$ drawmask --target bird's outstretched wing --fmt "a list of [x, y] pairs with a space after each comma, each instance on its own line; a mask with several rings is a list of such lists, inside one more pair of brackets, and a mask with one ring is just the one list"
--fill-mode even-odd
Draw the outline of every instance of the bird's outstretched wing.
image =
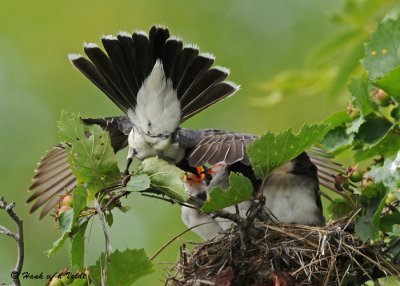
[[180, 128], [177, 134], [177, 136], [180, 146], [186, 150], [188, 150], [186, 158], [191, 167], [202, 166], [208, 163], [209, 164], [213, 165], [219, 162], [224, 162], [231, 165], [237, 162], [241, 162], [246, 165], [249, 165], [249, 159], [245, 148], [255, 139], [259, 137], [255, 135], [215, 130], [195, 130]]
[[[180, 145], [187, 150], [185, 161], [186, 165], [193, 167], [201, 166], [207, 164], [213, 164], [224, 161], [229, 165], [233, 165], [238, 163], [248, 166], [249, 162], [248, 156], [246, 150], [247, 145], [257, 138], [257, 135], [222, 131], [220, 130], [195, 130], [180, 128], [176, 135]], [[67, 160], [67, 152], [60, 144], [49, 151], [40, 161], [34, 175], [32, 184], [28, 190], [34, 193], [27, 200], [28, 203], [35, 201], [31, 209], [31, 213], [35, 211], [45, 204], [40, 214], [40, 219], [52, 210], [60, 200], [60, 195], [72, 190], [76, 184], [76, 180], [69, 167]], [[123, 116], [119, 117], [114, 117], [94, 119], [81, 119], [85, 124], [97, 124], [110, 133], [111, 144], [115, 152], [127, 146], [127, 138], [132, 125], [128, 117]], [[312, 161], [317, 167], [318, 171], [319, 183], [324, 186], [330, 189], [334, 188], [335, 179], [335, 175], [341, 173], [345, 172], [344, 168], [339, 164], [332, 161], [332, 157], [323, 149], [312, 147], [307, 153]]]
[[51, 211], [54, 207], [61, 199], [60, 195], [70, 191], [76, 186], [76, 178], [74, 177], [67, 161], [68, 153], [60, 144], [47, 152], [45, 156], [40, 161], [35, 171], [35, 175], [32, 179], [32, 184], [28, 189], [29, 192], [34, 191], [32, 195], [27, 199], [27, 203], [35, 201], [34, 205], [31, 207], [30, 214], [42, 206], [45, 205], [40, 214], [40, 218], [41, 218]]
[[130, 34], [123, 32], [115, 36], [105, 36], [101, 38], [105, 51], [93, 43], [84, 44], [84, 50], [90, 61], [77, 53], [69, 55], [72, 64], [101, 90], [127, 115], [129, 109], [135, 110], [138, 99], [138, 93], [146, 79], [150, 74], [157, 60], [161, 62], [166, 79], [171, 81], [180, 103], [181, 113], [180, 122], [184, 121], [211, 105], [231, 95], [238, 90], [238, 86], [225, 80], [229, 74], [229, 69], [218, 67], [212, 67], [215, 59], [211, 54], [200, 54], [198, 48], [194, 45], [183, 45], [182, 41], [175, 37], [171, 37], [167, 28], [154, 26], [150, 29], [149, 36], [144, 32], [137, 32]]
[[[226, 162], [229, 166], [239, 162], [247, 166], [250, 164], [246, 149], [249, 144], [260, 136], [250, 134], [230, 132], [218, 130], [195, 130], [182, 128], [178, 130], [177, 137], [182, 148], [186, 149], [186, 159], [189, 166], [193, 167], [205, 165], [207, 163], [212, 165], [219, 162]], [[345, 168], [341, 165], [333, 161], [333, 157], [324, 149], [316, 147], [312, 147], [305, 151], [310, 158], [311, 162], [317, 166], [318, 172], [319, 183], [329, 189], [334, 188], [335, 180], [335, 175], [345, 173]]]
[[[45, 156], [40, 161], [35, 171], [35, 175], [32, 179], [32, 184], [27, 190], [34, 193], [28, 198], [27, 203], [35, 201], [29, 213], [32, 213], [45, 204], [40, 214], [40, 218], [42, 218], [53, 209], [56, 204], [60, 201], [62, 195], [72, 190], [76, 185], [76, 179], [71, 170], [67, 161], [68, 153], [62, 145], [57, 145], [47, 152]], [[105, 130], [109, 132], [111, 140], [111, 144], [115, 152], [119, 151], [127, 146], [127, 138], [132, 125], [131, 121], [125, 116], [113, 117], [93, 119], [90, 118], [82, 119], [85, 124], [98, 124]]]

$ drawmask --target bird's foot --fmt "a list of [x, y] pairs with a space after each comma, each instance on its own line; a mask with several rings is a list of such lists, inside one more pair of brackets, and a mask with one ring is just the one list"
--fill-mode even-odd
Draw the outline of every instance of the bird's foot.
[[125, 170], [123, 174], [123, 177], [121, 183], [123, 187], [127, 187], [126, 186], [129, 181], [131, 177], [131, 174], [129, 174], [129, 170]]

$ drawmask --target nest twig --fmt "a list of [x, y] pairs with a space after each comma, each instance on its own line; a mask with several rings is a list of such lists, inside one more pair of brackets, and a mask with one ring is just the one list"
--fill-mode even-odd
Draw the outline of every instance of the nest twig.
[[400, 266], [390, 262], [389, 258], [384, 255], [383, 246], [378, 244], [364, 244], [354, 233], [350, 217], [335, 222], [322, 227], [288, 224], [268, 224], [261, 222], [254, 222], [254, 227], [249, 230], [249, 235], [252, 243], [245, 248], [241, 247], [240, 235], [236, 226], [210, 241], [196, 245], [190, 255], [185, 247], [181, 248], [181, 256], [179, 261], [171, 270], [166, 284], [175, 286], [196, 285], [347, 285], [360, 285], [366, 281], [386, 276], [400, 276]]

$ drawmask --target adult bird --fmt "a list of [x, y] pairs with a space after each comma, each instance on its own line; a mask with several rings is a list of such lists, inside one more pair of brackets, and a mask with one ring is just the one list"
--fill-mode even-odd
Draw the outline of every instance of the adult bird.
[[[97, 124], [110, 133], [111, 143], [115, 153], [128, 145], [128, 153], [126, 174], [133, 157], [143, 159], [154, 156], [158, 156], [187, 171], [192, 171], [194, 167], [221, 162], [225, 162], [233, 171], [249, 170], [249, 159], [245, 147], [256, 139], [256, 135], [237, 133], [210, 129], [196, 130], [178, 127], [181, 123], [209, 106], [222, 100], [235, 93], [240, 87], [225, 80], [229, 74], [228, 68], [212, 67], [215, 58], [209, 54], [200, 54], [198, 48], [192, 44], [184, 46], [179, 38], [171, 37], [167, 28], [152, 26], [148, 36], [143, 32], [136, 32], [131, 35], [123, 32], [115, 36], [105, 36], [101, 39], [105, 52], [93, 43], [84, 44], [84, 50], [89, 59], [77, 54], [69, 55], [69, 59], [75, 67], [101, 90], [118, 106], [125, 115], [121, 116], [95, 119], [82, 119], [85, 124]], [[43, 217], [60, 201], [60, 194], [71, 191], [77, 183], [67, 163], [67, 152], [60, 144], [48, 152], [39, 163], [29, 190], [35, 192], [28, 198], [28, 202], [35, 202], [31, 209], [31, 213], [45, 204], [39, 217]], [[322, 151], [315, 149], [310, 151], [319, 167], [319, 174], [326, 179], [321, 181], [330, 186], [333, 180], [330, 175], [336, 167]], [[252, 177], [251, 170], [248, 175]]]
[[[69, 59], [75, 67], [109, 97], [121, 110], [126, 116], [82, 120], [88, 124], [98, 124], [110, 132], [112, 146], [116, 152], [128, 144], [128, 154], [126, 174], [133, 157], [143, 159], [154, 156], [158, 156], [174, 164], [180, 164], [186, 169], [190, 169], [186, 151], [193, 135], [191, 130], [179, 128], [181, 123], [213, 104], [235, 93], [239, 88], [236, 84], [224, 80], [229, 76], [229, 70], [222, 67], [212, 67], [215, 59], [211, 54], [201, 54], [195, 45], [183, 45], [181, 40], [175, 37], [171, 37], [167, 28], [152, 26], [148, 35], [144, 32], [137, 32], [130, 34], [123, 32], [115, 36], [105, 36], [101, 38], [105, 52], [94, 43], [84, 43], [84, 50], [89, 59], [77, 54], [69, 54]], [[47, 202], [41, 214], [41, 218], [52, 209], [58, 201], [59, 193], [70, 190], [75, 186], [76, 182], [66, 163], [67, 152], [61, 146], [57, 146], [40, 161], [30, 190], [37, 190], [27, 201], [36, 201], [31, 210], [32, 212]]]

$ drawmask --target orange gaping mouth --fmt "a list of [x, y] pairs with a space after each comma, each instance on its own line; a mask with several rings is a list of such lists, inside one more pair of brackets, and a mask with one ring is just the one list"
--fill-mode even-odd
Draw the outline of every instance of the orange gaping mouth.
[[200, 167], [195, 168], [197, 169], [197, 174], [190, 173], [186, 173], [184, 177], [184, 181], [197, 182], [202, 182], [205, 178], [205, 174], [206, 172], [204, 168], [200, 166]]

